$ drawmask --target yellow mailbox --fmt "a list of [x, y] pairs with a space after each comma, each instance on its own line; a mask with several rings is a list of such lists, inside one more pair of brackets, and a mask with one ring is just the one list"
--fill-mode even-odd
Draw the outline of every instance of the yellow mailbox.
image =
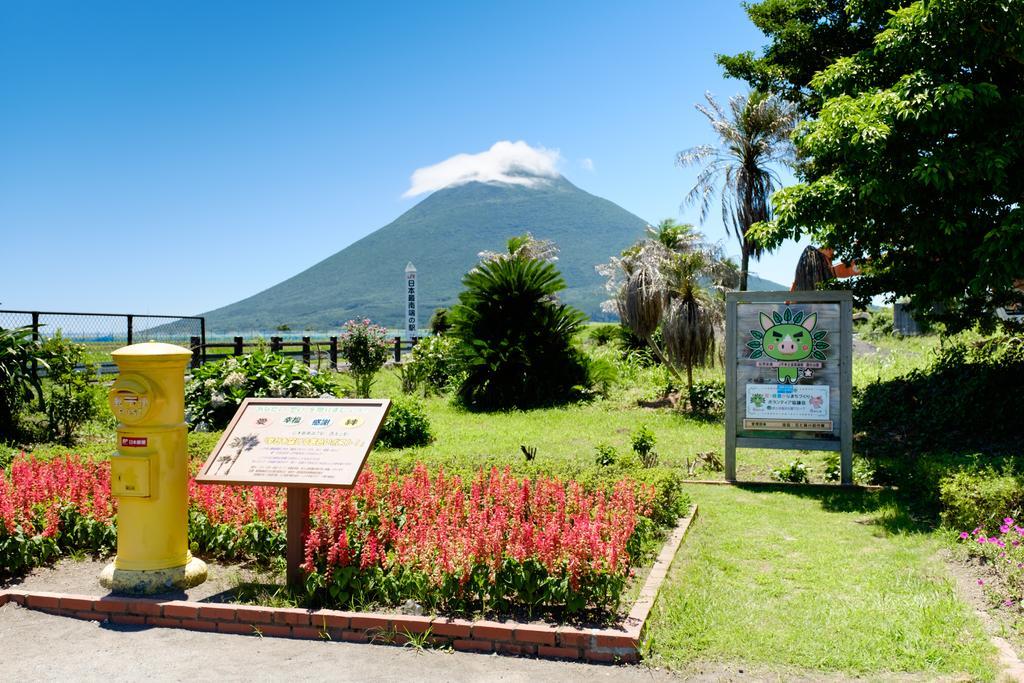
[[190, 351], [176, 345], [148, 342], [125, 347], [111, 353], [120, 373], [108, 395], [109, 406], [117, 420], [117, 453], [111, 456], [111, 492], [118, 500], [116, 558], [100, 574], [102, 586], [116, 591], [136, 593], [155, 593], [195, 586], [206, 580], [206, 564], [191, 555], [188, 548], [188, 483], [187, 426], [184, 420], [184, 372], [191, 356]]

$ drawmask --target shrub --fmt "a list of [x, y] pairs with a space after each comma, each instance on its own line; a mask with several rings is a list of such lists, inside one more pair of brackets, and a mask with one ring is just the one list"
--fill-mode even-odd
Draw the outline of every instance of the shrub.
[[872, 313], [867, 325], [866, 336], [870, 338], [877, 338], [891, 336], [894, 334], [894, 313], [892, 307], [884, 307]]
[[642, 464], [645, 468], [651, 468], [656, 466], [658, 462], [658, 455], [654, 449], [656, 440], [652, 431], [645, 425], [641, 425], [631, 436], [632, 449], [639, 459]]
[[356, 395], [365, 398], [369, 397], [375, 375], [384, 365], [391, 350], [391, 344], [388, 340], [386, 328], [373, 324], [368, 318], [360, 321], [350, 320], [345, 323], [338, 344], [339, 353], [349, 365], [349, 371], [354, 381]]
[[459, 386], [465, 374], [465, 368], [460, 351], [459, 341], [451, 336], [433, 336], [419, 340], [411, 352], [411, 361], [404, 364], [424, 385], [425, 391], [447, 392], [450, 388]]
[[616, 340], [619, 334], [618, 330], [619, 326], [615, 324], [604, 323], [591, 326], [588, 332], [589, 339], [594, 342], [597, 346], [604, 346], [610, 344]]
[[555, 296], [567, 285], [552, 263], [522, 255], [512, 255], [483, 261], [464, 277], [464, 289], [451, 315], [453, 326], [450, 334], [458, 339], [467, 365], [467, 374], [459, 390], [459, 398], [467, 407], [483, 410], [525, 408], [562, 403], [580, 398], [588, 382], [587, 369], [581, 352], [573, 347], [572, 338], [586, 319], [583, 313], [558, 301]]
[[422, 405], [417, 400], [404, 398], [393, 400], [387, 417], [378, 436], [377, 445], [387, 448], [406, 448], [427, 445], [433, 440], [433, 436], [428, 418]]
[[448, 309], [443, 307], [436, 308], [429, 321], [429, 327], [433, 336], [443, 335], [448, 332], [451, 327], [451, 323], [448, 317]]
[[49, 438], [68, 445], [74, 442], [75, 434], [80, 427], [99, 414], [95, 387], [92, 381], [97, 366], [86, 361], [86, 346], [68, 341], [59, 331], [42, 345], [42, 352], [49, 366], [47, 387], [46, 410]]
[[607, 467], [615, 464], [618, 456], [616, 448], [608, 444], [598, 444], [595, 448], [596, 453], [595, 462], [599, 467]]
[[858, 431], [858, 450], [871, 460], [880, 481], [915, 489], [918, 495], [935, 496], [937, 479], [927, 476], [925, 460], [938, 453], [962, 454], [1003, 451], [1020, 454], [1024, 448], [1024, 434], [1019, 427], [1024, 421], [1024, 403], [1014, 399], [1024, 382], [1024, 340], [1003, 335], [971, 344], [963, 342], [948, 343], [938, 350], [926, 370], [916, 370], [891, 380], [873, 382], [854, 394], [853, 421]]
[[[862, 458], [854, 456], [852, 469], [853, 483], [859, 485], [866, 485], [872, 483], [874, 476], [874, 469]], [[825, 469], [823, 475], [824, 480], [828, 482], [841, 482], [841, 461], [840, 454], [833, 453], [826, 457], [825, 464]]]
[[708, 416], [720, 414], [724, 411], [725, 403], [725, 386], [724, 381], [716, 380], [705, 380], [695, 382], [689, 390], [688, 395], [690, 410], [697, 415]]
[[32, 328], [27, 326], [18, 328], [8, 329], [0, 328], [0, 441], [17, 437], [18, 414], [25, 403], [42, 397], [42, 385], [33, 371], [33, 361], [45, 368], [46, 364], [40, 341], [32, 339]]
[[251, 354], [206, 364], [194, 371], [185, 391], [186, 418], [192, 428], [199, 431], [218, 430], [227, 426], [239, 405], [246, 397], [268, 397], [311, 398], [327, 394], [334, 395], [335, 387], [328, 377], [311, 370], [301, 363], [258, 348]]
[[952, 529], [970, 529], [976, 527], [991, 528], [1006, 516], [1019, 517], [1024, 510], [1024, 485], [1017, 477], [987, 469], [977, 470], [961, 470], [943, 478], [939, 486], [939, 495], [942, 508], [941, 517], [943, 524]]
[[605, 358], [589, 356], [582, 353], [580, 357], [586, 369], [587, 383], [590, 393], [606, 398], [614, 385], [618, 382], [619, 374], [615, 363]]
[[798, 458], [782, 468], [776, 469], [771, 472], [771, 478], [777, 481], [793, 483], [807, 483], [809, 479], [807, 466]]

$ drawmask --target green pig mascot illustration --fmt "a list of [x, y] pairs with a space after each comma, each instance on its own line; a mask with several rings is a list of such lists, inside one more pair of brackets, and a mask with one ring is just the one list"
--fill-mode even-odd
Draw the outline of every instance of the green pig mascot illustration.
[[[826, 359], [824, 351], [830, 347], [824, 340], [827, 330], [815, 330], [817, 313], [806, 314], [786, 308], [783, 313], [772, 311], [771, 315], [761, 312], [759, 318], [762, 330], [750, 330], [752, 339], [746, 345], [751, 349], [750, 358], [757, 359], [764, 356], [779, 361], [799, 361], [809, 358], [821, 361]], [[777, 367], [778, 381], [782, 383], [796, 383], [801, 375], [799, 367]]]

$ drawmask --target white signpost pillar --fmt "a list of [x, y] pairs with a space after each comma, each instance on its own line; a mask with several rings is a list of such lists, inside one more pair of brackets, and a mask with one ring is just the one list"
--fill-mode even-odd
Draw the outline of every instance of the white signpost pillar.
[[410, 337], [415, 336], [418, 330], [417, 303], [416, 299], [417, 295], [416, 286], [417, 272], [415, 267], [410, 261], [405, 269], [406, 312], [405, 319], [405, 329]]

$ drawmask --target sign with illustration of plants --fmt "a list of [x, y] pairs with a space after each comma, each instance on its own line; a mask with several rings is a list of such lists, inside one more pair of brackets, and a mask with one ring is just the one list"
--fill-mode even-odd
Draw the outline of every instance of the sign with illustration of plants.
[[727, 333], [731, 356], [727, 360], [727, 428], [738, 446], [765, 448], [778, 446], [810, 450], [841, 450], [849, 399], [850, 367], [849, 352], [852, 341], [852, 297], [848, 292], [744, 293], [736, 292], [727, 296]]
[[283, 399], [249, 398], [244, 401], [214, 450], [195, 478], [198, 483], [334, 487], [351, 487], [355, 482], [389, 409], [390, 403], [387, 399]]

